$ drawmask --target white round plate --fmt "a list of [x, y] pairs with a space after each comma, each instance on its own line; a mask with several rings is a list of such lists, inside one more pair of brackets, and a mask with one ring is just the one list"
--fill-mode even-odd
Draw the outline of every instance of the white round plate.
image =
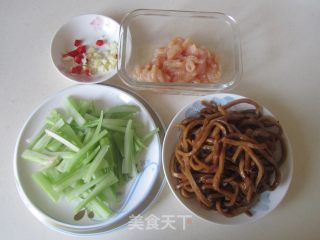
[[[231, 218], [225, 217], [216, 211], [204, 209], [195, 199], [187, 199], [181, 196], [180, 192], [175, 189], [175, 184], [176, 180], [171, 176], [169, 166], [170, 160], [180, 134], [180, 132], [176, 125], [186, 118], [189, 117], [196, 116], [199, 111], [203, 108], [201, 104], [201, 100], [213, 101], [219, 104], [224, 104], [237, 99], [244, 98], [243, 96], [232, 94], [219, 93], [205, 96], [199, 98], [179, 111], [171, 122], [167, 130], [163, 146], [162, 154], [163, 167], [167, 181], [175, 197], [189, 210], [199, 217], [208, 221], [220, 224], [233, 225], [252, 222], [257, 220], [263, 217], [272, 211], [281, 201], [287, 192], [292, 178], [293, 168], [293, 163], [291, 147], [289, 140], [285, 132], [283, 134], [287, 147], [288, 152], [286, 161], [283, 164], [280, 169], [281, 173], [281, 182], [275, 190], [262, 193], [258, 202], [250, 209], [254, 216], [250, 217], [244, 214]], [[240, 104], [237, 109], [239, 110], [248, 108], [249, 104]], [[263, 107], [263, 114], [273, 116], [269, 110]]]
[[[109, 231], [118, 228], [126, 223], [130, 220], [130, 216], [140, 214], [149, 206], [162, 188], [163, 176], [161, 162], [161, 144], [164, 131], [163, 126], [157, 115], [153, 113], [152, 109], [148, 106], [142, 100], [126, 91], [113, 86], [97, 85], [78, 85], [63, 90], [47, 100], [32, 113], [22, 129], [15, 148], [14, 165], [14, 171], [16, 183], [19, 193], [23, 201], [31, 212], [43, 223], [50, 227], [64, 232], [78, 234], [94, 234]], [[140, 113], [138, 117], [145, 127], [141, 131], [142, 134], [157, 127], [160, 127], [160, 133], [155, 136], [147, 148], [140, 156], [140, 161], [143, 163], [141, 172], [126, 185], [121, 205], [110, 218], [103, 221], [96, 221], [86, 218], [76, 222], [73, 218], [73, 204], [63, 200], [58, 203], [53, 203], [49, 198], [33, 181], [31, 177], [32, 173], [40, 169], [38, 166], [21, 158], [21, 154], [27, 146], [27, 140], [33, 137], [40, 129], [49, 111], [56, 108], [62, 108], [64, 99], [68, 96], [72, 96], [83, 99], [93, 100], [98, 108], [104, 109], [113, 106], [124, 104], [132, 104], [140, 107]]]
[[[103, 39], [109, 42], [117, 42], [119, 46], [119, 33], [120, 27], [118, 23], [109, 17], [93, 14], [81, 15], [74, 18], [60, 28], [55, 35], [52, 41], [51, 50], [51, 56], [54, 64], [60, 73], [69, 79], [81, 83], [86, 84], [99, 83], [107, 80], [114, 76], [117, 72], [117, 68], [107, 71], [108, 72], [94, 74], [90, 77], [88, 77], [84, 74], [78, 75], [70, 74], [70, 70], [62, 60], [62, 55], [76, 48], [74, 45], [74, 40], [79, 39], [83, 41], [83, 45], [90, 46], [95, 46], [96, 40]], [[100, 47], [105, 48], [105, 45]]]

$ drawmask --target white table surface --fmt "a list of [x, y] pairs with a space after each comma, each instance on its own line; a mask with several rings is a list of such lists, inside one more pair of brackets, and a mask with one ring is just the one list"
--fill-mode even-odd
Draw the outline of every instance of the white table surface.
[[[36, 220], [21, 201], [16, 190], [13, 174], [13, 152], [18, 133], [30, 113], [46, 98], [58, 91], [73, 84], [62, 77], [55, 69], [50, 58], [50, 44], [55, 31], [64, 23], [74, 16], [89, 13], [105, 14], [119, 21], [126, 12], [138, 8], [151, 8], [217, 11], [228, 13], [237, 19], [242, 40], [243, 60], [243, 74], [241, 82], [232, 92], [256, 99], [272, 111], [279, 119], [287, 131], [292, 144], [295, 168], [292, 184], [283, 202], [268, 216], [252, 224], [236, 226], [223, 226], [208, 223], [194, 216], [185, 231], [179, 230], [170, 230], [148, 231], [124, 229], [94, 238], [103, 239], [166, 239], [170, 238], [183, 239], [304, 239], [319, 239], [320, 233], [319, 175], [320, 165], [320, 125], [320, 77], [320, 1], [241, 1], [237, 0], [215, 1], [195, 1], [191, 0], [179, 1], [168, 0], [154, 1], [108, 1], [56, 0], [52, 1], [28, 0], [30, 1], [2, 0], [0, 4], [0, 154], [0, 225], [1, 239], [77, 239], [77, 237], [68, 236], [49, 229]], [[140, 92], [159, 113], [167, 125], [176, 112], [183, 106], [193, 100], [194, 96], [155, 95], [152, 93]], [[189, 214], [185, 208], [179, 204], [166, 186], [156, 204], [146, 212], [146, 215]], [[123, 85], [118, 77], [114, 77], [110, 82], [117, 85]]]

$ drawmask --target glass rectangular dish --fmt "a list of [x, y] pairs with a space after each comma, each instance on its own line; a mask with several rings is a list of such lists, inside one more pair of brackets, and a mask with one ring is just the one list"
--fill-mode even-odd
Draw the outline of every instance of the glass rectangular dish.
[[[188, 94], [194, 94], [196, 95], [211, 92], [216, 92], [231, 88], [239, 81], [242, 73], [241, 52], [241, 46], [239, 37], [237, 31], [237, 24], [233, 17], [221, 13], [213, 12], [179, 11], [173, 10], [162, 10], [140, 9], [131, 12], [123, 18], [120, 29], [120, 40], [118, 70], [120, 78], [129, 86], [137, 90], [151, 90], [163, 93]], [[154, 51], [158, 48], [167, 45], [173, 38], [178, 36], [185, 38], [189, 37], [199, 46], [204, 46], [217, 54], [221, 65], [221, 80], [217, 83], [195, 83], [167, 82], [145, 82], [137, 80], [134, 76], [134, 68], [138, 65], [144, 65], [151, 61]]]

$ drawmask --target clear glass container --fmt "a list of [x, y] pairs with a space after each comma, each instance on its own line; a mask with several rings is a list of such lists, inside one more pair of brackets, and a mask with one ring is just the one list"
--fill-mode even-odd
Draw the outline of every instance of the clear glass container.
[[[241, 52], [241, 45], [237, 30], [237, 24], [234, 18], [222, 13], [210, 12], [164, 10], [139, 9], [131, 12], [123, 18], [120, 29], [120, 41], [118, 71], [120, 78], [129, 86], [138, 90], [151, 90], [164, 93], [193, 94], [198, 94], [221, 91], [232, 87], [239, 81], [242, 73]], [[158, 48], [167, 45], [176, 35], [185, 38], [190, 37], [198, 46], [204, 46], [217, 54], [221, 65], [221, 80], [217, 83], [179, 83], [181, 82], [169, 83], [148, 82], [138, 81], [134, 76], [134, 68], [138, 65], [144, 65], [151, 61], [154, 51]]]

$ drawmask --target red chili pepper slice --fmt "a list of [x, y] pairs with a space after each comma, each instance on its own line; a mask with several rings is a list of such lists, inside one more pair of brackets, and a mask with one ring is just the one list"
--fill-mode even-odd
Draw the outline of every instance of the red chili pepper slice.
[[74, 57], [74, 61], [79, 64], [83, 63], [82, 62], [83, 55], [80, 54]]
[[73, 51], [68, 52], [64, 54], [63, 53], [63, 57], [74, 57], [80, 54], [79, 53], [77, 50], [73, 50]]
[[72, 74], [81, 74], [82, 72], [82, 66], [74, 66], [76, 67], [72, 67], [70, 71]]
[[82, 41], [78, 39], [77, 38], [74, 42], [74, 46], [78, 47], [79, 46], [82, 44]]
[[80, 46], [75, 50], [79, 52], [77, 53], [81, 53], [81, 54], [86, 52], [86, 46]]
[[97, 39], [96, 44], [98, 46], [102, 46], [104, 44], [104, 40], [100, 40], [102, 39], [98, 40]]

